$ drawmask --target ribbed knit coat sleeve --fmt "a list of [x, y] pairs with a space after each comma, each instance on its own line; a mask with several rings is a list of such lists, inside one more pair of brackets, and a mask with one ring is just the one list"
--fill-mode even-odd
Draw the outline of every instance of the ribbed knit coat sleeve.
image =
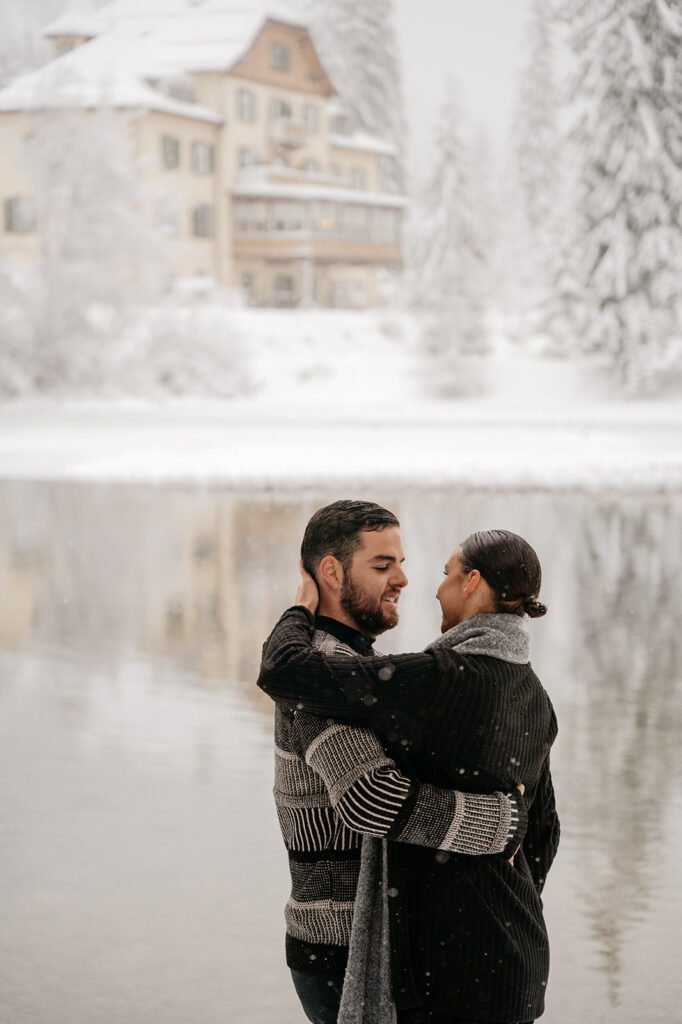
[[426, 653], [365, 657], [351, 660], [346, 657], [323, 654], [311, 646], [315, 625], [313, 616], [303, 606], [294, 606], [283, 613], [264, 645], [258, 684], [273, 699], [316, 715], [339, 718], [350, 724], [368, 725], [385, 733], [396, 732], [409, 743], [413, 734], [424, 729], [416, 708], [419, 703], [425, 707], [437, 699], [441, 685], [436, 653]]
[[343, 724], [297, 711], [293, 724], [307, 764], [320, 775], [326, 786], [332, 805], [349, 829], [378, 838], [386, 838], [472, 856], [499, 854], [510, 856], [524, 839], [527, 823], [525, 801], [518, 790], [509, 793], [471, 794], [413, 781], [400, 771], [372, 730]]
[[548, 873], [558, 849], [560, 836], [560, 825], [555, 803], [555, 798], [548, 756], [543, 769], [528, 815], [528, 830], [522, 846], [538, 893], [542, 892]]

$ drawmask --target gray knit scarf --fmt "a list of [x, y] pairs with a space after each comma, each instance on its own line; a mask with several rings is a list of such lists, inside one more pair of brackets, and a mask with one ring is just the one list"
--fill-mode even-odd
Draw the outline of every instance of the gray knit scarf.
[[[392, 994], [388, 915], [387, 872], [387, 842], [364, 835], [348, 962], [337, 1024], [395, 1024], [396, 1014]], [[426, 650], [449, 647], [466, 654], [488, 655], [512, 663], [523, 664], [529, 661], [529, 633], [524, 619], [514, 614], [496, 613], [475, 615], [464, 620], [429, 645]]]

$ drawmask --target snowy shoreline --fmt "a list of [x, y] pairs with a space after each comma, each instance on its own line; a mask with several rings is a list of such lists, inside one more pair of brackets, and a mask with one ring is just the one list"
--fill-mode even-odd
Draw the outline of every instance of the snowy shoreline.
[[254, 400], [223, 402], [186, 399], [155, 404], [133, 401], [22, 401], [0, 405], [0, 480], [122, 483], [211, 487], [256, 491], [382, 487], [514, 491], [576, 491], [599, 494], [682, 493], [682, 404], [678, 401], [544, 404], [533, 407], [484, 400], [420, 403], [400, 409], [386, 405], [338, 406], [267, 404]]

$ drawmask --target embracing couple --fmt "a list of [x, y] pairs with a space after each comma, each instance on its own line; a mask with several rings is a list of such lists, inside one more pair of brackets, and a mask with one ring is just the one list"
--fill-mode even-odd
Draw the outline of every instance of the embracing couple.
[[437, 594], [442, 610], [441, 635], [422, 652], [382, 657], [373, 647], [376, 636], [397, 625], [399, 595], [407, 583], [398, 519], [389, 511], [369, 502], [339, 501], [318, 510], [307, 524], [301, 548], [302, 579], [293, 606], [284, 612], [265, 645], [258, 685], [276, 701], [275, 728], [276, 762], [275, 799], [290, 866], [292, 889], [285, 913], [287, 962], [306, 1016], [314, 1024], [466, 1024], [473, 1022], [531, 1023], [543, 1012], [550, 956], [540, 894], [558, 845], [559, 830], [549, 765], [549, 751], [558, 729], [550, 700], [530, 664], [527, 619], [547, 612], [538, 599], [542, 572], [535, 552], [524, 539], [503, 529], [473, 533], [449, 555]]

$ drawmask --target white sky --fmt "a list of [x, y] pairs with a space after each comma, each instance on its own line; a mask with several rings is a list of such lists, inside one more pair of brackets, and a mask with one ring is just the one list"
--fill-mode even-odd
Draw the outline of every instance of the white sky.
[[425, 160], [424, 149], [429, 147], [446, 75], [453, 75], [460, 82], [463, 104], [475, 130], [481, 125], [497, 152], [505, 142], [509, 118], [515, 94], [517, 73], [524, 60], [523, 46], [528, 20], [528, 0], [394, 0], [397, 30], [404, 60], [404, 85], [410, 134], [410, 152], [415, 171], [423, 170]]

